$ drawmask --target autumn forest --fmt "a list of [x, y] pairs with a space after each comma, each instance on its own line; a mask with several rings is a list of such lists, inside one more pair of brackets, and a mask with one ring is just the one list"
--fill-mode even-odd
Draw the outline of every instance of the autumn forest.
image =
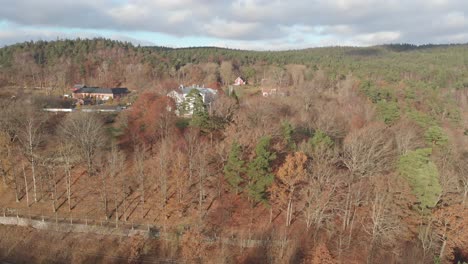
[[[59, 232], [0, 226], [0, 259], [25, 264], [30, 256], [18, 250], [30, 251], [40, 263], [144, 263], [148, 260], [156, 263], [468, 263], [468, 86], [468, 45], [422, 45], [397, 44], [368, 47], [334, 47], [284, 51], [248, 51], [208, 47], [175, 49], [164, 47], [144, 47], [106, 39], [79, 39], [20, 43], [0, 48], [0, 213], [34, 219], [73, 219], [119, 228], [140, 225], [156, 230], [158, 236], [113, 237], [95, 233], [90, 243], [113, 249], [112, 259], [99, 259], [105, 252], [80, 244], [86, 257], [70, 250], [85, 240], [84, 236], [70, 237]], [[104, 87], [127, 87], [131, 93], [121, 98], [80, 106], [69, 95], [76, 84]], [[192, 115], [180, 115], [178, 103], [166, 95], [181, 86], [195, 85], [215, 89], [216, 97], [212, 104], [204, 104], [200, 93], [193, 98]], [[80, 111], [91, 107], [122, 107], [119, 112], [94, 112]], [[75, 111], [54, 113], [42, 111], [48, 108], [69, 108]], [[50, 251], [36, 245], [53, 241]], [[238, 76], [245, 80], [245, 85], [233, 85]]]

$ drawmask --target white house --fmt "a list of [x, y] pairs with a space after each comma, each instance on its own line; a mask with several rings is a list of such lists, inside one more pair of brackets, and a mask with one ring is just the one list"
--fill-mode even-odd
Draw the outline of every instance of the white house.
[[[194, 106], [193, 98], [187, 96], [192, 90], [196, 89], [200, 94], [202, 98], [203, 103], [207, 106], [211, 106], [211, 104], [216, 98], [217, 94], [217, 90], [210, 88], [201, 87], [197, 85], [193, 85], [189, 87], [184, 87], [182, 84], [179, 88], [168, 93], [167, 96], [174, 100], [178, 109], [182, 104], [186, 103], [187, 109], [185, 109], [185, 115], [190, 116], [193, 114], [193, 110]], [[176, 114], [179, 115], [179, 110], [176, 110]]]
[[234, 81], [234, 85], [237, 86], [245, 85], [247, 83], [240, 77], [239, 77]]

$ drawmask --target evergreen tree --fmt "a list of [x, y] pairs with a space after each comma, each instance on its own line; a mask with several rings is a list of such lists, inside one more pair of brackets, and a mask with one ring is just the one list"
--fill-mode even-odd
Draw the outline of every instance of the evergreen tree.
[[324, 132], [320, 130], [316, 130], [313, 136], [313, 137], [310, 138], [308, 142], [310, 146], [314, 149], [326, 149], [331, 148], [334, 144], [333, 140]]
[[192, 89], [186, 97], [185, 101], [182, 105], [182, 111], [185, 113], [192, 111], [192, 119], [190, 125], [197, 127], [201, 129], [210, 129], [209, 115], [203, 101], [203, 97], [197, 89]]
[[269, 151], [268, 148], [270, 144], [270, 138], [265, 136], [265, 137], [260, 138], [255, 151], [256, 155], [254, 159], [249, 163], [247, 175], [249, 180], [248, 185], [248, 194], [251, 199], [257, 202], [266, 201], [266, 192], [268, 188], [272, 183], [274, 179], [274, 175], [271, 173], [270, 162], [276, 159], [276, 154]]
[[447, 135], [441, 127], [437, 126], [430, 126], [425, 133], [425, 137], [426, 141], [434, 145], [438, 145], [441, 146], [447, 144], [448, 140], [448, 136]]
[[400, 117], [400, 112], [398, 104], [394, 101], [388, 101], [384, 99], [377, 102], [377, 111], [381, 120], [385, 122], [385, 124], [389, 125], [392, 124], [397, 121]]
[[294, 129], [292, 125], [288, 121], [284, 121], [281, 126], [282, 132], [283, 137], [287, 146], [290, 150], [292, 150], [296, 149], [296, 146], [292, 138], [293, 132], [294, 134]]
[[244, 166], [245, 162], [242, 159], [241, 147], [236, 141], [232, 145], [226, 165], [224, 167], [224, 175], [231, 188], [236, 191], [236, 195], [239, 192], [240, 186], [243, 180], [242, 176], [245, 171], [246, 170]]

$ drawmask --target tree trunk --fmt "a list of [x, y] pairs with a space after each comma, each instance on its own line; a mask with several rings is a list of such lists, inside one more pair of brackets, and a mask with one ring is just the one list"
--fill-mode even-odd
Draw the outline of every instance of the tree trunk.
[[17, 180], [17, 170], [15, 166], [13, 169], [13, 174], [14, 180], [13, 180], [15, 192], [15, 199], [16, 203], [19, 203], [19, 188]]
[[464, 188], [464, 192], [463, 197], [462, 204], [465, 209], [466, 206], [466, 202], [468, 194], [468, 185], [465, 185]]
[[447, 239], [445, 238], [443, 238], [443, 240], [439, 255], [439, 259], [442, 263], [443, 261], [445, 248], [447, 243]]
[[29, 195], [28, 184], [26, 176], [24, 164], [22, 164], [23, 173], [23, 177], [25, 182], [25, 187], [26, 197], [27, 207], [29, 207]]
[[35, 165], [35, 160], [34, 160], [32, 148], [31, 149], [31, 170], [33, 181], [33, 190], [34, 202], [37, 202], [37, 197], [36, 182]]
[[69, 211], [71, 211], [71, 174], [69, 168], [70, 167], [67, 167], [66, 174], [67, 193], [68, 207]]
[[52, 208], [54, 213], [58, 212], [57, 211], [57, 206], [56, 208], [57, 200], [57, 184], [54, 178], [53, 181], [53, 190], [52, 197], [53, 195], [52, 200]]
[[104, 173], [101, 173], [101, 193], [105, 218], [107, 220], [109, 219], [108, 210], [108, 204], [107, 189]]
[[4, 186], [6, 186], [6, 174], [7, 174], [5, 169], [3, 165], [4, 164], [0, 162], [1, 169], [2, 173], [2, 178]]
[[93, 174], [93, 170], [92, 159], [88, 154], [87, 156], [87, 164], [88, 176], [92, 176]]
[[127, 201], [126, 203], [127, 196], [126, 189], [125, 176], [123, 176], [122, 179], [122, 193], [123, 195], [122, 200], [123, 213], [122, 211], [123, 218], [126, 223], [127, 219]]

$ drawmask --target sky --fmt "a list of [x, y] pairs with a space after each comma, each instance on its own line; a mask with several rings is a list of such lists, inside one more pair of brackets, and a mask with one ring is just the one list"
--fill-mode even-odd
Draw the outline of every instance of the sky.
[[226, 0], [0, 0], [0, 46], [31, 40], [47, 40], [102, 37], [131, 42], [136, 45], [177, 47], [214, 46], [241, 49], [266, 50], [280, 50], [327, 46], [365, 46], [394, 43], [429, 44], [468, 43], [468, 0], [234, 0], [230, 1]]

